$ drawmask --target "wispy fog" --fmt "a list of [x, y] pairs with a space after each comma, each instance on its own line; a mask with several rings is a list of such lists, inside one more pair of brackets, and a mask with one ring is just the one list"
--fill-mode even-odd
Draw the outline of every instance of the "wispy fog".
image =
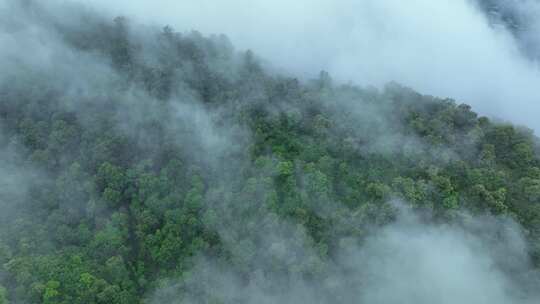
[[[251, 233], [264, 240], [264, 245], [256, 248], [247, 246], [245, 242], [227, 244], [237, 248], [235, 258], [241, 259], [251, 255], [256, 269], [247, 280], [238, 275], [235, 270], [208, 258], [201, 258], [192, 272], [192, 276], [179, 283], [174, 283], [157, 291], [151, 298], [151, 303], [201, 303], [207, 292], [225, 303], [333, 303], [426, 304], [436, 303], [445, 304], [465, 303], [486, 304], [531, 304], [538, 300], [533, 281], [539, 274], [531, 272], [520, 228], [509, 218], [478, 217], [462, 214], [461, 224], [441, 225], [427, 222], [398, 203], [397, 222], [380, 229], [375, 229], [360, 247], [344, 239], [334, 264], [327, 268], [320, 268], [317, 259], [316, 248], [310, 246], [302, 230], [277, 222], [268, 231], [270, 219], [261, 219], [259, 228], [252, 227]], [[296, 265], [299, 271], [298, 277], [281, 277], [278, 265], [287, 264]], [[308, 271], [325, 277], [324, 281], [313, 281], [301, 275], [301, 271]], [[178, 298], [177, 290], [189, 290], [188, 298]], [[234, 226], [230, 226], [221, 233], [234, 233]]]

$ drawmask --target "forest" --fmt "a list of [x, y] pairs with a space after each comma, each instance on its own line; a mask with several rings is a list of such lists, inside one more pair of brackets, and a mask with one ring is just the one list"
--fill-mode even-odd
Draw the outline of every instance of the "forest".
[[[438, 236], [474, 235], [471, 247], [493, 256], [489, 269], [495, 269], [511, 295], [512, 303], [537, 303], [540, 278], [540, 142], [531, 129], [478, 115], [467, 105], [451, 99], [424, 95], [394, 82], [379, 88], [336, 83], [326, 71], [309, 81], [278, 73], [252, 51], [237, 51], [225, 35], [204, 36], [197, 32], [179, 32], [168, 26], [161, 28], [137, 24], [122, 16], [112, 20], [83, 10], [62, 21], [45, 9], [21, 8], [25, 18], [4, 18], [0, 21], [2, 50], [0, 93], [0, 303], [88, 304], [92, 303], [401, 303], [373, 296], [377, 272], [373, 237], [404, 221], [402, 213], [411, 213], [414, 229], [433, 231]], [[524, 250], [511, 257], [503, 247], [517, 239]], [[421, 295], [415, 303], [427, 303]]]

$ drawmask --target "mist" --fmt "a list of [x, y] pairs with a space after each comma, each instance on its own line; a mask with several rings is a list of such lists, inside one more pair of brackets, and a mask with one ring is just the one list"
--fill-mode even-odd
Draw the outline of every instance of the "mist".
[[[302, 229], [282, 222], [259, 218], [259, 226], [251, 228], [251, 233], [264, 240], [263, 244], [256, 248], [247, 246], [245, 241], [227, 244], [236, 248], [235, 254], [252, 256], [251, 262], [257, 266], [247, 279], [239, 276], [236, 269], [220, 264], [217, 260], [201, 256], [187, 279], [162, 288], [149, 298], [149, 303], [202, 303], [207, 293], [211, 294], [210, 298], [222, 303], [337, 303], [424, 304], [433, 303], [532, 304], [538, 301], [537, 285], [540, 273], [531, 270], [521, 229], [511, 218], [487, 216], [472, 216], [466, 213], [460, 213], [460, 220], [453, 224], [438, 224], [430, 221], [428, 216], [418, 214], [401, 202], [393, 202], [397, 218], [395, 222], [382, 228], [371, 227], [370, 235], [360, 245], [351, 240], [343, 239], [335, 262], [327, 267], [321, 267], [317, 258], [317, 249], [312, 245]], [[276, 265], [292, 264], [298, 271], [297, 276], [283, 277]], [[306, 271], [322, 275], [323, 280], [314, 282], [301, 274]], [[229, 226], [222, 233], [230, 233], [239, 227]], [[188, 290], [187, 296], [179, 297], [177, 290]]]
[[505, 28], [516, 36], [518, 44], [521, 50], [525, 55], [536, 63], [540, 57], [540, 43], [538, 33], [540, 29], [540, 24], [537, 17], [540, 12], [540, 3], [536, 0], [514, 0], [510, 1], [492, 0], [476, 0], [480, 7], [485, 11], [492, 26]]
[[[536, 63], [534, 10], [529, 10], [518, 32], [503, 14], [525, 13], [525, 1], [499, 8], [500, 16], [479, 2], [459, 0], [272, 1], [190, 1], [18, 1], [0, 0], [0, 179], [0, 301], [59, 303], [75, 299], [92, 303], [381, 303], [429, 303], [530, 304], [539, 302], [540, 228], [540, 161], [537, 140], [529, 131], [498, 122], [506, 120], [540, 131], [537, 86], [540, 76]], [[494, 120], [480, 118], [463, 101]]]
[[307, 78], [312, 77], [322, 70], [328, 71], [336, 80], [358, 84], [380, 86], [390, 81], [396, 81], [424, 93], [442, 97], [450, 97], [473, 106], [480, 113], [527, 126], [536, 130], [540, 129], [537, 118], [540, 111], [538, 92], [540, 73], [536, 62], [526, 55], [536, 52], [535, 40], [538, 35], [538, 9], [529, 9], [539, 6], [531, 1], [501, 1], [503, 9], [524, 12], [527, 17], [520, 19], [524, 24], [522, 34], [514, 35], [506, 26], [493, 26], [487, 13], [475, 1], [461, 0], [454, 1], [446, 0], [435, 1], [423, 0], [406, 1], [390, 0], [377, 1], [373, 0], [353, 1], [349, 0], [285, 1], [245, 1], [241, 0], [223, 1], [127, 1], [77, 0], [110, 14], [122, 14], [147, 23], [167, 23], [180, 30], [196, 30], [206, 33], [225, 33], [240, 49], [252, 49], [279, 70]]

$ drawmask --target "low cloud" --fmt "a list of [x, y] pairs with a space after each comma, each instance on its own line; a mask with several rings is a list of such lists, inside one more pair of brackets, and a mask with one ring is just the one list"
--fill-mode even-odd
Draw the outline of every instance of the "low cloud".
[[526, 10], [533, 5], [532, 1], [511, 1], [513, 10], [527, 12], [527, 31], [517, 36], [505, 27], [492, 26], [486, 13], [474, 1], [462, 0], [417, 0], [404, 2], [396, 0], [371, 0], [357, 1], [347, 0], [285, 1], [241, 0], [225, 1], [136, 1], [72, 0], [83, 3], [112, 15], [119, 14], [130, 16], [139, 21], [157, 24], [169, 24], [181, 31], [194, 29], [206, 33], [226, 33], [235, 45], [243, 49], [253, 49], [274, 66], [288, 73], [312, 78], [320, 69], [328, 70], [338, 81], [379, 86], [389, 81], [396, 81], [427, 94], [453, 98], [471, 105], [482, 114], [498, 117], [539, 130], [540, 126], [536, 118], [540, 110], [538, 91], [540, 74], [536, 64], [522, 53], [524, 45], [533, 45], [538, 32], [535, 23], [538, 10]]
[[[312, 239], [302, 226], [280, 218], [264, 206], [271, 198], [260, 198], [257, 187], [248, 182], [240, 187], [253, 187], [253, 197], [242, 197], [248, 208], [259, 208], [251, 218], [242, 218], [241, 210], [233, 215], [218, 190], [234, 188], [226, 181], [209, 200], [221, 214], [205, 214], [205, 226], [217, 232], [233, 266], [211, 256], [201, 255], [190, 273], [180, 282], [165, 283], [148, 301], [152, 303], [198, 303], [213, 299], [227, 303], [421, 303], [455, 303], [526, 304], [538, 302], [538, 274], [532, 270], [520, 227], [510, 219], [462, 215], [452, 224], [443, 225], [421, 217], [404, 207], [397, 207], [397, 221], [385, 227], [371, 228], [369, 236], [343, 238], [332, 257]], [[252, 48], [279, 70], [309, 78], [322, 69], [330, 71], [338, 81], [381, 86], [388, 81], [395, 80], [426, 93], [453, 97], [473, 105], [483, 113], [501, 117], [539, 129], [537, 115], [540, 109], [537, 90], [540, 74], [529, 58], [524, 57], [515, 36], [508, 30], [491, 26], [485, 14], [467, 1], [404, 1], [378, 0], [297, 1], [292, 4], [281, 0], [271, 2], [234, 0], [226, 2], [203, 0], [193, 4], [169, 1], [78, 1], [109, 14], [131, 16], [138, 22], [169, 23], [179, 31], [195, 29], [208, 33], [225, 33], [241, 48]], [[7, 72], [0, 77], [0, 85], [21, 84], [21, 89], [32, 83], [36, 99], [48, 90], [61, 92], [62, 106], [81, 114], [85, 100], [98, 100], [105, 105], [113, 98], [118, 106], [115, 129], [148, 149], [158, 146], [146, 127], [153, 119], [166, 118], [162, 123], [193, 156], [216, 165], [226, 153], [244, 153], [246, 138], [239, 148], [232, 147], [238, 137], [248, 137], [241, 131], [217, 124], [213, 115], [223, 109], [216, 107], [212, 112], [197, 103], [197, 95], [179, 85], [169, 98], [175, 102], [173, 106], [152, 110], [157, 98], [136, 88], [111, 89], [124, 81], [107, 62], [96, 54], [75, 51], [44, 24], [5, 18], [0, 37], [0, 52], [0, 66]], [[10, 158], [0, 152], [0, 169], [8, 175], [0, 175], [0, 187], [19, 179], [11, 171], [28, 181], [21, 168], [11, 169]], [[370, 151], [381, 153], [395, 139], [391, 137], [375, 144]], [[51, 9], [51, 15], [70, 23], [61, 9]], [[148, 51], [146, 60], [160, 61], [155, 48]], [[262, 189], [262, 193], [272, 196], [272, 189]], [[142, 100], [146, 100], [145, 106], [133, 107]], [[188, 295], [179, 299], [179, 289]], [[0, 10], [9, 5], [0, 1]], [[3, 189], [14, 189], [12, 184]], [[414, 140], [409, 145], [418, 146]]]

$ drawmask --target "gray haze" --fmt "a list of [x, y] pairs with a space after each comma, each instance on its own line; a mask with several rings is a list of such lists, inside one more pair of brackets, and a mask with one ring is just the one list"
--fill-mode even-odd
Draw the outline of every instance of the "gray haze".
[[190, 1], [161, 0], [155, 1], [133, 0], [71, 0], [88, 4], [112, 15], [124, 14], [142, 22], [161, 24], [166, 23], [180, 30], [196, 29], [204, 33], [226, 33], [237, 47], [253, 49], [277, 68], [290, 73], [311, 77], [322, 69], [327, 70], [338, 80], [379, 86], [389, 81], [394, 80], [426, 94], [453, 98], [471, 105], [482, 114], [494, 116], [539, 130], [540, 126], [536, 118], [540, 113], [539, 93], [540, 73], [536, 64], [524, 55], [523, 47], [532, 47], [538, 34], [538, 5], [532, 1], [504, 1], [506, 10], [526, 12], [522, 34], [514, 35], [504, 26], [493, 26], [485, 12], [479, 9], [474, 0], [414, 0], [410, 1], [392, 0], [307, 0], [289, 1], [241, 0], [219, 1], [206, 0]]

